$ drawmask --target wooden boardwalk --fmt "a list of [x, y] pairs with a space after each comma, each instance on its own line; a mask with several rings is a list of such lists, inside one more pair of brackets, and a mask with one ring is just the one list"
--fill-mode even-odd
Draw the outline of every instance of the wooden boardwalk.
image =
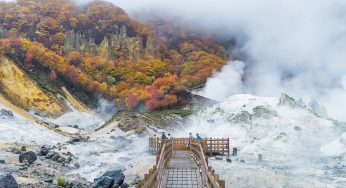
[[[216, 153], [229, 154], [229, 139], [214, 139], [208, 142], [207, 139], [201, 141], [191, 140], [187, 138], [176, 138], [162, 141], [157, 138], [150, 138], [149, 142], [150, 146], [149, 149], [151, 153], [156, 154], [156, 165], [149, 170], [149, 173], [144, 175], [144, 180], [138, 181], [138, 188], [145, 188], [224, 188], [225, 184], [224, 180], [220, 180], [218, 174], [216, 174], [212, 167], [208, 166], [208, 159], [206, 154], [212, 155]], [[213, 141], [218, 143], [216, 145], [212, 145]]]
[[190, 153], [187, 151], [174, 151], [172, 157], [167, 166], [167, 168], [165, 171], [163, 182], [163, 187], [172, 188], [202, 188], [202, 179], [201, 175], [199, 171], [199, 167], [191, 157]]

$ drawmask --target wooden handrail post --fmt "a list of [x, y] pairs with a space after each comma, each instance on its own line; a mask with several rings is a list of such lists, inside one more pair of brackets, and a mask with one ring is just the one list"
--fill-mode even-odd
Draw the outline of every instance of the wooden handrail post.
[[213, 145], [213, 141], [211, 137], [210, 140], [210, 145], [209, 156], [212, 156]]
[[219, 175], [217, 174], [215, 174], [214, 177], [216, 181], [219, 181]]
[[144, 181], [147, 181], [149, 178], [149, 174], [145, 174], [144, 177]]
[[225, 188], [225, 180], [219, 180], [219, 182], [220, 188]]
[[139, 180], [137, 184], [137, 187], [139, 188], [143, 187], [144, 183], [144, 181], [143, 180]]
[[227, 142], [228, 156], [229, 158], [230, 156], [230, 143], [229, 145], [230, 141], [230, 140], [228, 136]]
[[156, 164], [158, 164], [160, 156], [158, 155], [160, 154], [156, 155]]

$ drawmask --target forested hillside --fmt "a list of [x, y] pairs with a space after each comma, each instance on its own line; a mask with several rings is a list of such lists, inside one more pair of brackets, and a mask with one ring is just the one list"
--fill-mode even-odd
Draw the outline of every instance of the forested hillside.
[[132, 110], [143, 106], [149, 109], [158, 109], [175, 106], [182, 101], [182, 94], [185, 90], [197, 87], [203, 84], [214, 71], [220, 70], [227, 61], [224, 47], [212, 36], [189, 28], [177, 27], [169, 22], [156, 21], [152, 19], [148, 22], [140, 22], [130, 18], [126, 12], [112, 4], [100, 1], [93, 2], [85, 6], [81, 7], [68, 0], [18, 0], [14, 3], [0, 2], [0, 55], [5, 56], [13, 60], [26, 72], [39, 82], [42, 87], [52, 92], [60, 93], [60, 86], [65, 86], [79, 98], [87, 103], [100, 96], [124, 105], [127, 109]]

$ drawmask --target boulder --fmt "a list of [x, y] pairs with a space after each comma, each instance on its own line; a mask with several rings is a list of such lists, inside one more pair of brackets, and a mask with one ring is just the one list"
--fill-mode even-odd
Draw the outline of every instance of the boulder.
[[80, 167], [79, 163], [75, 163], [74, 166], [74, 167], [78, 169], [79, 167], [80, 169]]
[[45, 182], [49, 183], [53, 183], [54, 179], [50, 177], [46, 177], [42, 180]]
[[26, 146], [22, 146], [21, 149], [22, 152], [25, 152], [26, 150]]
[[102, 176], [99, 178], [95, 179], [93, 184], [93, 188], [112, 188], [114, 184], [114, 180], [110, 177], [106, 176]]
[[37, 153], [38, 156], [47, 156], [48, 152], [49, 154], [49, 149], [44, 146], [40, 147], [40, 148]]
[[126, 175], [124, 175], [122, 170], [118, 169], [119, 170], [108, 171], [103, 174], [103, 176], [107, 176], [112, 178], [114, 180], [114, 184], [122, 185], [123, 181], [124, 183], [125, 176]]
[[66, 160], [66, 163], [70, 163], [72, 160], [71, 156], [70, 158], [69, 156]]
[[78, 136], [71, 138], [67, 143], [73, 144], [74, 143], [80, 142], [84, 139], [82, 137]]
[[53, 152], [50, 152], [45, 156], [46, 159], [50, 159], [57, 153]]
[[226, 160], [228, 163], [232, 163], [232, 162], [231, 158], [227, 157]]
[[5, 164], [5, 160], [0, 160], [0, 164]]
[[59, 163], [61, 163], [65, 161], [65, 158], [61, 157], [56, 161]]
[[1, 109], [0, 112], [0, 119], [10, 119], [14, 118], [14, 116], [12, 112], [12, 111], [4, 109]]
[[58, 161], [60, 157], [60, 154], [56, 153], [55, 153], [51, 159], [51, 160], [56, 161]]
[[70, 187], [73, 188], [82, 188], [82, 184], [78, 181], [73, 181], [71, 182], [70, 183]]
[[53, 173], [47, 172], [43, 174], [43, 181], [49, 183], [53, 183], [54, 179], [55, 179], [55, 175]]
[[29, 164], [31, 164], [37, 160], [37, 156], [34, 152], [30, 151], [29, 152], [21, 153], [19, 156], [19, 162], [22, 163], [26, 160], [26, 162], [27, 160]]
[[[123, 184], [125, 177], [122, 170], [118, 169], [119, 170], [114, 170], [105, 172], [101, 177], [95, 179], [94, 182], [93, 187], [96, 188], [110, 188], [116, 185], [120, 186]], [[111, 185], [109, 184], [110, 182], [111, 184]]]
[[6, 174], [1, 174], [0, 177], [0, 187], [3, 188], [18, 188], [18, 185], [16, 181], [13, 176], [9, 173], [4, 173]]

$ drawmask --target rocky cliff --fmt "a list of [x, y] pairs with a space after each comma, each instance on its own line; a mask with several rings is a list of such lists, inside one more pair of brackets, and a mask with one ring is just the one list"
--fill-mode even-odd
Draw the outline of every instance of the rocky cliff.
[[108, 36], [104, 36], [103, 40], [98, 44], [94, 38], [88, 36], [72, 30], [66, 33], [64, 48], [64, 53], [67, 54], [72, 51], [77, 51], [89, 53], [93, 55], [100, 55], [107, 58], [112, 59], [116, 58], [125, 57], [131, 60], [136, 60], [145, 55], [151, 55], [155, 54], [156, 49], [155, 49], [153, 41], [150, 37], [130, 36], [128, 34], [126, 26], [120, 26], [114, 33]]

